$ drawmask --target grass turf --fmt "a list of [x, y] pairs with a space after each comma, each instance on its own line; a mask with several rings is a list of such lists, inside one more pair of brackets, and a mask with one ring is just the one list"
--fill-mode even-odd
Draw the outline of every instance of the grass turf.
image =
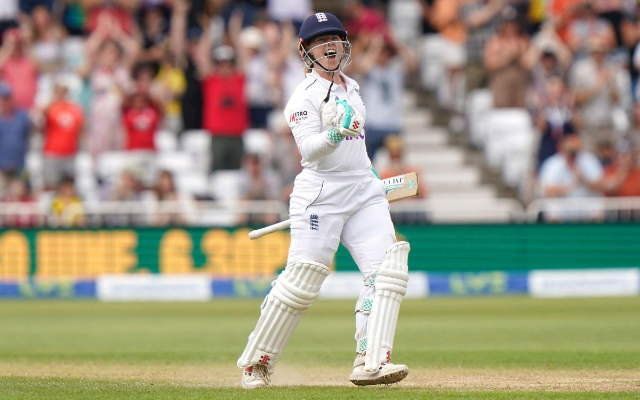
[[[623, 399], [640, 397], [640, 298], [580, 299], [545, 300], [522, 297], [495, 298], [406, 300], [403, 304], [395, 345], [394, 360], [408, 364], [412, 370], [406, 384], [400, 387], [364, 388], [344, 387], [353, 357], [353, 302], [318, 301], [303, 319], [278, 367], [284, 379], [268, 391], [247, 393], [238, 389], [238, 370], [234, 365], [258, 316], [259, 301], [216, 301], [203, 303], [0, 302], [0, 399], [96, 399], [305, 398], [383, 398], [387, 397], [457, 399], [512, 398]], [[608, 385], [612, 378], [622, 378], [623, 386]], [[323, 386], [290, 387], [282, 385], [315, 383]], [[305, 375], [307, 366], [322, 368]], [[438, 373], [449, 383], [438, 385]], [[546, 385], [536, 385], [537, 380], [548, 381]], [[456, 381], [457, 374], [467, 378]]]

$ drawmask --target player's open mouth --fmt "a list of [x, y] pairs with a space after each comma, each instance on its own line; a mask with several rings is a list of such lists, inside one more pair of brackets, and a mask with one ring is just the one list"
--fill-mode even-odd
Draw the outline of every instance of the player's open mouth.
[[328, 50], [325, 52], [325, 56], [330, 59], [335, 59], [337, 54], [338, 53], [334, 50]]

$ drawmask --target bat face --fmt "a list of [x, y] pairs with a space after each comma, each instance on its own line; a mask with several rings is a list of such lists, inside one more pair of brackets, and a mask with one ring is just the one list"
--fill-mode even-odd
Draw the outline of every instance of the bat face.
[[391, 203], [406, 198], [418, 196], [419, 192], [418, 178], [416, 171], [402, 175], [396, 176], [382, 180], [386, 188], [386, 194], [387, 200]]

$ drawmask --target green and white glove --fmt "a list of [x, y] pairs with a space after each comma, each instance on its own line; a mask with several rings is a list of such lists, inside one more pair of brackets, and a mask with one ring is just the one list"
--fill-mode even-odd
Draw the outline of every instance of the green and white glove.
[[348, 136], [355, 138], [359, 137], [364, 127], [364, 118], [360, 115], [358, 111], [351, 107], [346, 100], [329, 100], [322, 110], [322, 122], [324, 126], [330, 126], [335, 128], [342, 137]]

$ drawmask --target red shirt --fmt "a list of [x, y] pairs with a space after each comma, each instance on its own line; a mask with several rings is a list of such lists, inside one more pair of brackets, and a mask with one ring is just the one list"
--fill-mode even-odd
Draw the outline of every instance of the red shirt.
[[12, 91], [12, 97], [17, 108], [28, 109], [33, 106], [37, 88], [37, 69], [35, 63], [26, 57], [10, 57], [0, 71], [3, 80], [7, 82]]
[[78, 105], [68, 102], [55, 102], [47, 110], [45, 114], [46, 119], [44, 153], [51, 156], [64, 157], [75, 155], [77, 151], [78, 140], [83, 126], [83, 111]]
[[214, 136], [222, 136], [241, 137], [243, 133], [248, 127], [248, 110], [244, 90], [245, 79], [243, 74], [235, 74], [227, 76], [213, 74], [202, 80], [203, 98], [203, 128], [207, 130]]
[[127, 135], [126, 149], [130, 150], [155, 150], [154, 139], [155, 134], [161, 119], [161, 115], [157, 108], [151, 106], [147, 106], [140, 110], [132, 108], [125, 108], [123, 115], [124, 124]]

